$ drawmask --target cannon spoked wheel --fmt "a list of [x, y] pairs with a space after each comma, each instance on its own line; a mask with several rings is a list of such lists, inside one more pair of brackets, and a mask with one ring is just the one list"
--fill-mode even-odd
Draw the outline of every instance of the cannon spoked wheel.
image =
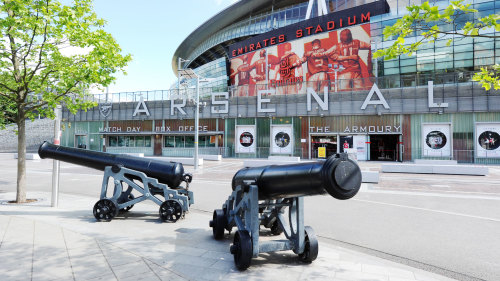
[[161, 205], [159, 211], [160, 219], [163, 221], [171, 222], [175, 222], [183, 216], [183, 212], [181, 204], [176, 200], [169, 199], [169, 200], [164, 201]]
[[231, 245], [230, 250], [234, 257], [234, 261], [237, 268], [242, 271], [247, 269], [250, 265], [253, 254], [252, 246], [252, 242], [248, 230], [238, 230], [234, 236], [233, 245]]
[[93, 214], [97, 221], [110, 221], [117, 215], [119, 210], [118, 209], [117, 204], [113, 201], [109, 199], [102, 199], [98, 201], [97, 201], [93, 209]]
[[306, 225], [305, 230], [305, 239], [304, 252], [298, 255], [301, 261], [306, 263], [310, 263], [316, 259], [318, 255], [318, 241], [316, 236], [312, 228]]
[[[120, 204], [123, 203], [130, 201], [136, 198], [135, 197], [133, 194], [129, 194], [126, 201], [120, 202]], [[120, 209], [120, 211], [124, 211], [127, 212], [134, 207], [134, 204], [131, 205], [122, 209]]]
[[225, 215], [224, 214], [223, 210], [219, 209], [215, 209], [213, 215], [213, 219], [210, 223], [210, 227], [212, 227], [213, 231], [213, 237], [217, 240], [221, 240], [224, 236], [224, 231], [227, 224], [227, 219]]
[[275, 220], [270, 229], [271, 230], [271, 234], [275, 235], [279, 235], [284, 232], [283, 231], [278, 222], [278, 220]]

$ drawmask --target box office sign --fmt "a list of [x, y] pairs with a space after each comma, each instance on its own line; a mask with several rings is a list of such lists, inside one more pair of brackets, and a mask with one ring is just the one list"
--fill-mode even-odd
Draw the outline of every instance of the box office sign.
[[476, 123], [476, 140], [475, 144], [476, 150], [476, 156], [483, 158], [500, 158], [500, 123]]
[[237, 127], [236, 125], [236, 134], [235, 139], [236, 145], [235, 152], [238, 153], [255, 153], [256, 151], [256, 130], [255, 125], [253, 125], [247, 126], [249, 125], [242, 126], [238, 125]]
[[271, 127], [271, 153], [276, 154], [293, 154], [293, 129], [291, 125], [275, 125]]
[[436, 157], [451, 157], [452, 142], [451, 131], [451, 124], [447, 123], [437, 123], [433, 124], [423, 124], [422, 129], [422, 136], [423, 138], [422, 143], [423, 151], [422, 151], [424, 158], [425, 156]]

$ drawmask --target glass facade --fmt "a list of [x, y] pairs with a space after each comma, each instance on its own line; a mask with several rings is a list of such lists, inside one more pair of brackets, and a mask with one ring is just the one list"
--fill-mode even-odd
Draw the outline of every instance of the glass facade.
[[[448, 37], [421, 46], [416, 54], [410, 56], [404, 55], [396, 59], [373, 61], [374, 74], [379, 77], [394, 78], [395, 82], [391, 83], [390, 87], [408, 87], [426, 84], [430, 76], [446, 74], [452, 72], [459, 77], [457, 82], [463, 82], [470, 81], [470, 73], [478, 70], [482, 67], [500, 63], [500, 39], [478, 38], [454, 39], [451, 45], [447, 45]], [[212, 48], [232, 40], [260, 34], [304, 20], [306, 15], [308, 1], [299, 4], [255, 15], [251, 15], [246, 19], [233, 24], [215, 33], [199, 46], [187, 58], [192, 61]], [[406, 13], [406, 6], [414, 4], [420, 4], [426, 1], [394, 0], [388, 0], [390, 8], [389, 13], [371, 18], [372, 53], [393, 44], [393, 38], [383, 39], [383, 29], [393, 24]], [[194, 69], [200, 76], [211, 79], [206, 86], [223, 91], [227, 90], [227, 81], [226, 62], [225, 58], [220, 58]], [[471, 0], [466, 2], [471, 3], [473, 8], [478, 10], [478, 13], [460, 16], [455, 23], [441, 26], [445, 30], [453, 30], [454, 26], [460, 28], [468, 21], [477, 20], [477, 18], [500, 12], [500, 1]], [[372, 0], [327, 0], [327, 6], [330, 12], [335, 12], [372, 2]], [[430, 1], [430, 5], [436, 5], [443, 9], [451, 2], [447, 1]], [[415, 42], [420, 34], [415, 33], [414, 36], [406, 39], [407, 43]], [[498, 36], [499, 32], [492, 29], [484, 33]], [[314, 3], [311, 17], [317, 16], [317, 9]]]
[[[164, 136], [164, 143], [163, 147], [166, 148], [189, 148], [194, 147], [194, 136]], [[203, 148], [206, 147], [216, 147], [216, 137], [218, 137], [213, 135], [211, 136], [199, 136], [199, 147]]]
[[109, 142], [108, 146], [111, 147], [151, 147], [151, 136], [109, 136]]

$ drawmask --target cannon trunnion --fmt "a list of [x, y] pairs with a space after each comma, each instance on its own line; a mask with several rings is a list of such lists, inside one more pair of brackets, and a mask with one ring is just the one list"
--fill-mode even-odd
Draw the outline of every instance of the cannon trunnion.
[[[257, 257], [259, 253], [287, 250], [293, 250], [303, 262], [309, 263], [316, 259], [318, 252], [318, 241], [312, 228], [304, 225], [304, 196], [308, 196], [328, 194], [337, 199], [342, 200], [350, 199], [357, 194], [361, 185], [361, 172], [357, 163], [347, 158], [347, 154], [342, 153], [333, 156], [324, 161], [310, 162], [286, 165], [275, 165], [240, 169], [234, 176], [232, 182], [233, 191], [221, 208], [214, 211], [213, 218], [210, 222], [214, 239], [222, 239], [226, 230], [230, 232], [233, 227], [238, 227], [229, 251], [234, 255], [235, 266], [242, 271], [249, 267], [253, 257]], [[283, 233], [287, 240], [259, 241], [260, 224], [269, 229], [274, 236]]]
[[[49, 158], [100, 170], [104, 171], [100, 200], [94, 205], [93, 214], [98, 221], [110, 221], [121, 211], [129, 211], [135, 204], [147, 200], [151, 200], [160, 206], [159, 214], [162, 221], [174, 222], [183, 217], [185, 213], [189, 210], [189, 206], [194, 203], [193, 192], [188, 190], [193, 175], [184, 173], [184, 169], [181, 163], [162, 161], [124, 155], [120, 155], [60, 146], [44, 142], [39, 148], [38, 152], [41, 158]], [[110, 181], [114, 187], [113, 194], [110, 198], [107, 195]], [[185, 182], [185, 188], [180, 185]], [[158, 199], [160, 195], [164, 200]], [[138, 192], [140, 196], [136, 197]]]

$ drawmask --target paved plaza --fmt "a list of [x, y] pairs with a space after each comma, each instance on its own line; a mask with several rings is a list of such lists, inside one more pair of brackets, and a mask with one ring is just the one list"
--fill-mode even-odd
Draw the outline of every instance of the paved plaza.
[[405, 280], [451, 280], [441, 276], [350, 250], [320, 242], [319, 258], [311, 264], [302, 264], [291, 251], [259, 255], [247, 271], [240, 272], [235, 268], [232, 256], [229, 251], [232, 235], [221, 241], [214, 240], [207, 222], [212, 218], [210, 213], [193, 210], [177, 223], [160, 223], [155, 204], [137, 204], [129, 214], [122, 214], [110, 222], [96, 222], [91, 211], [95, 198], [62, 194], [59, 208], [50, 208], [50, 193], [33, 192], [27, 197], [39, 199], [37, 203], [18, 205], [6, 204], [7, 200], [13, 199], [16, 194], [9, 192], [0, 194], [0, 238], [0, 274], [2, 280], [384, 280], [388, 281]]
[[[0, 154], [0, 163], [6, 175], [0, 182], [0, 280], [382, 280], [389, 281], [402, 280], [453, 280], [453, 274], [445, 276], [427, 271], [425, 266], [408, 266], [411, 262], [398, 263], [398, 254], [374, 255], [361, 243], [355, 245], [332, 243], [335, 239], [345, 241], [342, 233], [330, 229], [337, 227], [354, 230], [360, 238], [376, 239], [376, 231], [365, 236], [362, 224], [369, 228], [377, 227], [369, 222], [357, 223], [351, 218], [345, 220], [323, 217], [321, 208], [330, 205], [334, 213], [339, 208], [354, 208], [342, 210], [366, 215], [360, 205], [376, 200], [378, 195], [388, 197], [411, 192], [414, 198], [430, 198], [433, 191], [441, 198], [452, 192], [455, 200], [460, 200], [462, 196], [497, 198], [500, 192], [497, 188], [498, 168], [491, 169], [492, 176], [480, 179], [490, 183], [465, 190], [463, 183], [478, 181], [473, 177], [455, 178], [443, 177], [438, 183], [428, 184], [425, 175], [383, 175], [380, 184], [363, 184], [360, 194], [353, 199], [342, 202], [326, 196], [317, 197], [317, 201], [306, 200], [306, 225], [312, 225], [319, 237], [319, 256], [312, 264], [303, 264], [292, 251], [261, 254], [252, 260], [250, 268], [243, 272], [237, 270], [229, 250], [234, 235], [226, 232], [224, 240], [217, 241], [212, 238], [212, 230], [208, 225], [214, 208], [219, 208], [230, 193], [230, 180], [235, 170], [241, 168], [242, 160], [226, 159], [221, 162], [208, 163], [194, 174], [192, 190], [195, 194], [195, 203], [185, 218], [175, 223], [161, 223], [158, 217], [158, 206], [148, 201], [137, 205], [129, 212], [121, 213], [110, 222], [96, 222], [92, 212], [93, 205], [98, 200], [102, 172], [62, 163], [61, 191], [58, 209], [50, 207], [51, 160], [28, 161], [28, 198], [38, 199], [36, 203], [20, 204], [8, 204], [9, 200], [15, 199], [15, 162], [10, 154]], [[395, 245], [409, 243], [404, 247], [418, 253], [411, 237], [402, 237], [398, 240], [384, 239]], [[388, 224], [402, 224], [374, 207], [369, 207], [376, 217], [384, 217]], [[425, 210], [424, 217], [431, 218], [433, 214], [427, 211], [434, 206], [418, 206], [418, 200], [414, 200], [409, 210]], [[380, 169], [380, 163], [361, 163], [362, 169], [375, 170]], [[458, 258], [470, 246], [455, 245]], [[466, 213], [458, 209], [453, 212], [440, 211], [438, 215], [452, 215]], [[405, 205], [401, 198], [399, 204], [379, 202], [382, 207]], [[494, 226], [500, 222], [495, 213], [489, 217]], [[476, 214], [467, 216], [484, 219], [486, 215], [478, 210]], [[486, 244], [491, 250], [487, 259], [491, 260], [498, 252]], [[483, 273], [489, 281], [497, 273], [493, 271]], [[390, 239], [392, 230], [388, 226], [384, 226]], [[261, 234], [266, 240], [269, 235], [264, 229]], [[491, 267], [495, 268], [499, 264], [492, 259]], [[432, 267], [437, 265], [424, 262], [418, 263]], [[419, 224], [419, 217], [415, 216], [413, 224]], [[419, 228], [440, 227], [418, 225]], [[185, 166], [187, 171], [194, 172], [190, 166]], [[457, 279], [468, 280], [459, 274]], [[470, 281], [484, 279], [471, 277]], [[427, 252], [427, 256], [440, 255]], [[484, 235], [495, 235], [495, 231]]]

